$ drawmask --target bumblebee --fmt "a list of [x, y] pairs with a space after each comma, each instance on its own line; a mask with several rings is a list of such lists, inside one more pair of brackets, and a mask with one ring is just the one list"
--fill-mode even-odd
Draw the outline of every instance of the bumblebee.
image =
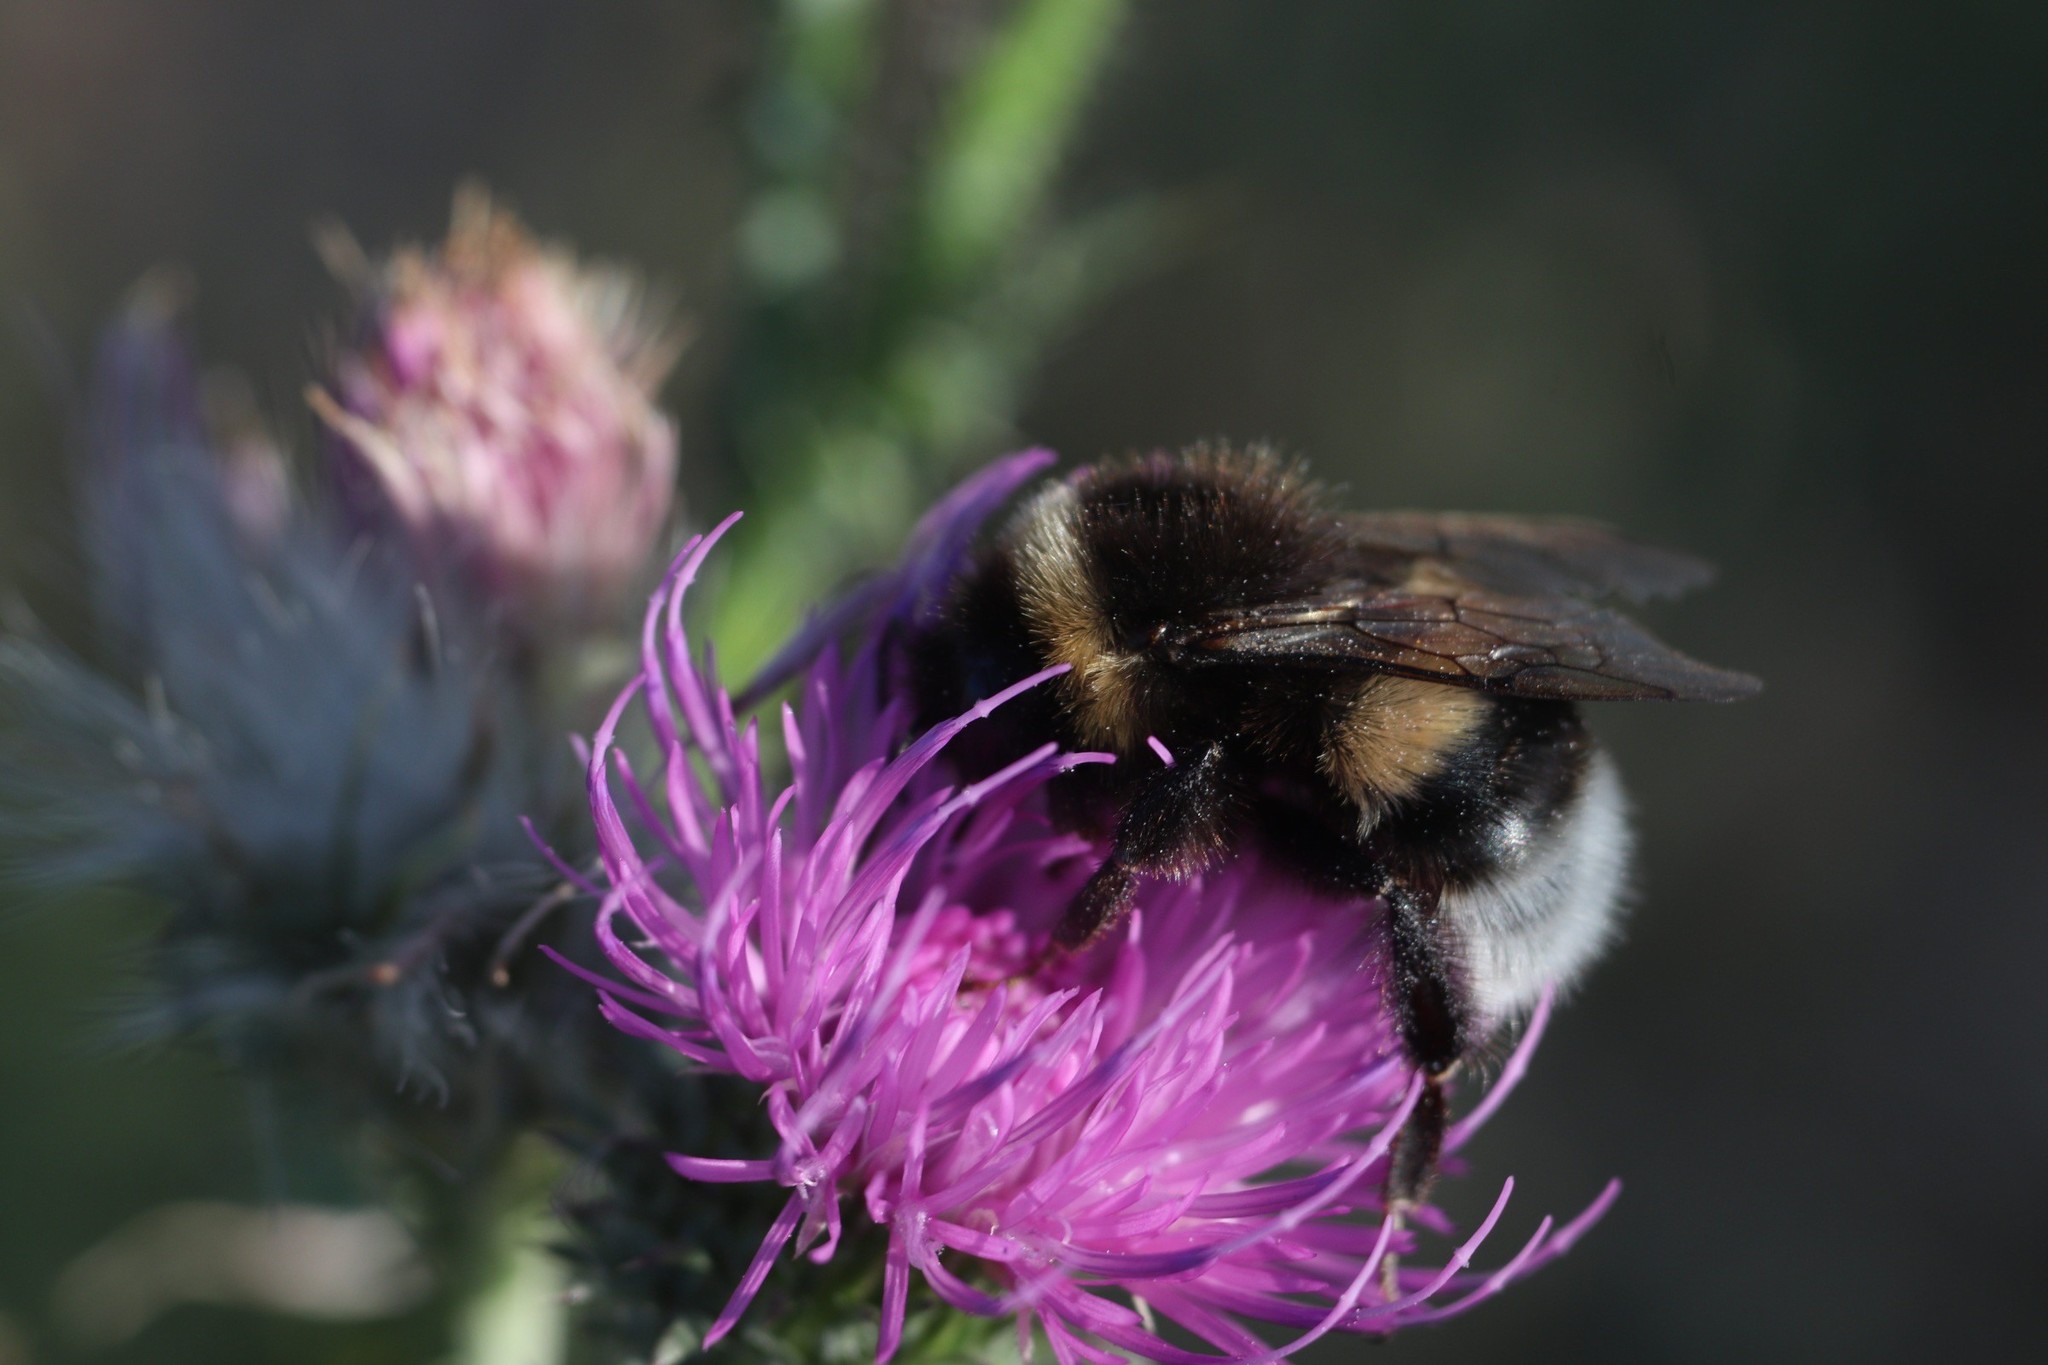
[[1590, 735], [1577, 704], [1589, 701], [1733, 701], [1756, 693], [1757, 680], [1690, 660], [1596, 600], [1669, 594], [1704, 583], [1707, 567], [1684, 555], [1636, 544], [1592, 523], [1469, 515], [1337, 512], [1299, 469], [1264, 452], [1207, 447], [1101, 463], [1043, 487], [962, 571], [941, 608], [912, 641], [913, 681], [926, 715], [943, 718], [1037, 670], [1065, 664], [1065, 674], [968, 729], [963, 763], [988, 769], [1047, 742], [1114, 753], [1118, 762], [1070, 771], [1054, 787], [1061, 820], [1106, 836], [1107, 852], [1053, 934], [1058, 949], [1079, 950], [1119, 923], [1144, 879], [1184, 880], [1252, 845], [1315, 885], [1384, 917], [1387, 1004], [1424, 1089], [1391, 1154], [1386, 1196], [1396, 1211], [1425, 1197], [1448, 1123], [1443, 1082], [1498, 1029], [1586, 969], [1612, 935], [1630, 853], [1626, 802], [1613, 764]]

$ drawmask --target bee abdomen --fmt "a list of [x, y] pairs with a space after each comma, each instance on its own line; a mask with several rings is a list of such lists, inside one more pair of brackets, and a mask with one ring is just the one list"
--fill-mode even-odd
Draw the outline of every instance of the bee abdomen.
[[1614, 764], [1605, 754], [1593, 750], [1572, 796], [1529, 833], [1515, 855], [1446, 886], [1440, 904], [1477, 1017], [1495, 1024], [1527, 1011], [1547, 988], [1567, 986], [1598, 957], [1613, 936], [1624, 891], [1631, 843], [1625, 798]]

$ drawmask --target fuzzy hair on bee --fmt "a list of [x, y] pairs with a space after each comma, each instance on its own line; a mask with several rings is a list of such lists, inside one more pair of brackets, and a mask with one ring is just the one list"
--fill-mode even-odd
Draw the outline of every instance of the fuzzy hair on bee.
[[914, 683], [927, 716], [945, 717], [1035, 671], [1065, 664], [1057, 681], [969, 728], [956, 761], [988, 770], [1048, 741], [1115, 754], [1117, 763], [1074, 769], [1055, 788], [1059, 818], [1105, 837], [1109, 851], [1054, 933], [1058, 948], [1079, 949], [1119, 922], [1144, 879], [1184, 880], [1248, 847], [1385, 921], [1388, 1004], [1426, 1089], [1392, 1156], [1387, 1195], [1398, 1207], [1427, 1193], [1448, 1117], [1442, 1081], [1546, 992], [1582, 974], [1613, 935], [1631, 844], [1621, 781], [1580, 715], [1587, 700], [1736, 700], [1758, 690], [1754, 678], [1704, 665], [1666, 646], [1599, 599], [1661, 595], [1699, 585], [1709, 574], [1698, 560], [1631, 542], [1595, 523], [1455, 514], [1338, 512], [1300, 468], [1263, 450], [1210, 446], [1103, 462], [1041, 487], [961, 573], [943, 607], [912, 641]]

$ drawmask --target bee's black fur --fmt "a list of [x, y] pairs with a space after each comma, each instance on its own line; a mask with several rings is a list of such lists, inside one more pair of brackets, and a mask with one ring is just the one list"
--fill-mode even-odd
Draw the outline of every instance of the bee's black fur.
[[[1241, 659], [1183, 668], [1173, 650], [1219, 614], [1311, 599], [1334, 583], [1399, 588], [1415, 559], [1358, 543], [1295, 470], [1260, 455], [1201, 450], [1100, 465], [1039, 496], [960, 578], [943, 617], [912, 640], [913, 681], [928, 720], [938, 720], [1052, 662], [1068, 663], [1070, 673], [968, 729], [954, 761], [985, 772], [1053, 738], [1071, 749], [1111, 748], [1120, 761], [1073, 770], [1054, 785], [1060, 818], [1109, 837], [1111, 850], [1054, 935], [1060, 947], [1083, 946], [1118, 921], [1142, 878], [1184, 879], [1253, 841], [1312, 883], [1384, 906], [1389, 973], [1386, 998], [1425, 1090], [1390, 1160], [1389, 1200], [1419, 1200], [1431, 1179], [1446, 1123], [1441, 1082], [1498, 1021], [1479, 1019], [1467, 986], [1466, 947], [1440, 910], [1446, 895], [1469, 894], [1558, 838], [1587, 781], [1594, 748], [1574, 704], [1318, 665]], [[1392, 754], [1379, 753], [1377, 725], [1399, 740]], [[1154, 738], [1174, 755], [1170, 764], [1143, 752]]]
[[1101, 467], [1083, 486], [1077, 509], [1081, 535], [1091, 551], [1091, 588], [1108, 609], [1120, 648], [1142, 648], [1158, 626], [1186, 626], [1210, 609], [1236, 603], [1281, 600], [1308, 592], [1327, 581], [1344, 548], [1343, 539], [1315, 513], [1313, 488], [1288, 466], [1203, 450], [1181, 458], [1157, 453], [1128, 463]]
[[1492, 703], [1481, 732], [1446, 757], [1444, 767], [1373, 833], [1366, 845], [1369, 856], [1396, 868], [1400, 879], [1415, 885], [1441, 887], [1480, 879], [1513, 855], [1508, 844], [1517, 825], [1545, 821], [1568, 809], [1584, 778], [1591, 741], [1582, 717], [1573, 704], [1500, 698]]

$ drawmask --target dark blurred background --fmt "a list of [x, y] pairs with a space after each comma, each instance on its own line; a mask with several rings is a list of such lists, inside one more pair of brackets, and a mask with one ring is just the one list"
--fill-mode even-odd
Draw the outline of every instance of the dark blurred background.
[[[1730, 710], [1637, 708], [1599, 715], [1641, 805], [1641, 898], [1626, 941], [1558, 1019], [1529, 1084], [1472, 1152], [1483, 1178], [1518, 1176], [1515, 1229], [1546, 1208], [1568, 1214], [1616, 1173], [1629, 1188], [1605, 1224], [1560, 1265], [1460, 1322], [1323, 1359], [1916, 1360], [2018, 1350], [2048, 1327], [2048, 1003], [2048, 716], [2037, 690], [2048, 655], [2048, 325], [2048, 12], [2037, 5], [1638, 0], [1405, 4], [1350, 0], [1146, 0], [1122, 35], [1060, 194], [1077, 207], [1148, 188], [1202, 203], [1194, 240], [1063, 338], [1031, 384], [1021, 434], [1076, 458], [1215, 435], [1269, 439], [1305, 454], [1358, 505], [1452, 506], [1597, 515], [1718, 560], [1722, 582], [1654, 619], [1689, 651], [1766, 677], [1763, 700]], [[640, 265], [671, 287], [699, 328], [670, 396], [685, 416], [685, 496], [702, 518], [722, 513], [743, 485], [696, 415], [715, 406], [741, 202], [743, 96], [758, 50], [756, 10], [738, 0], [583, 5], [532, 0], [364, 0], [345, 6], [0, 0], [0, 302], [23, 317], [0, 361], [0, 574], [61, 631], [71, 595], [61, 408], [33, 337], [74, 360], [138, 274], [168, 260], [193, 274], [201, 342], [288, 415], [337, 292], [308, 246], [308, 223], [337, 214], [372, 246], [438, 233], [454, 181], [478, 173], [547, 233]], [[97, 1042], [143, 918], [134, 906], [80, 901], [0, 921], [0, 1363], [69, 1359], [46, 1325], [60, 1268], [144, 1207], [180, 1197], [263, 1198], [248, 1108], [234, 1081], [194, 1054], [118, 1055]], [[92, 1359], [114, 1362], [384, 1360], [377, 1334], [195, 1307]]]

